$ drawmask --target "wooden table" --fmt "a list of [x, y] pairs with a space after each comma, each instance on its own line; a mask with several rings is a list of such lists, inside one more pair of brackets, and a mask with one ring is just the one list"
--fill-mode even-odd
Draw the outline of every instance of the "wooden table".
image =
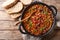
[[14, 22], [10, 16], [9, 17], [8, 12], [7, 14], [1, 6], [2, 4], [5, 0], [0, 0], [0, 40], [22, 40], [22, 38], [21, 34], [18, 29], [18, 26], [14, 26]]
[[[18, 29], [18, 26], [14, 26], [15, 21], [13, 21], [11, 17], [7, 14], [1, 6], [1, 4], [6, 0], [0, 0], [0, 40], [23, 40], [22, 37], [22, 36]], [[60, 40], [60, 30], [55, 30], [55, 32], [56, 32], [54, 37], [51, 38], [51, 40]], [[52, 2], [53, 3], [54, 0], [52, 1], [52, 0], [51, 1], [51, 2], [49, 1], [51, 0], [47, 1], [49, 0], [46, 1], [46, 0], [43, 1], [48, 4], [49, 2], [51, 3]], [[60, 10], [60, 5], [58, 4], [57, 4], [54, 6], [58, 5], [58, 9]], [[57, 1], [60, 3], [59, 1], [60, 1], [60, 0], [59, 0]], [[55, 0], [56, 2], [57, 0]]]

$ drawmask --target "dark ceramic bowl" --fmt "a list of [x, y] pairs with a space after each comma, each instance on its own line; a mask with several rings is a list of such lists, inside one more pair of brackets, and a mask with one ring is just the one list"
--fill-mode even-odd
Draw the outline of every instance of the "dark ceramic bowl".
[[[24, 13], [25, 11], [29, 9], [29, 7], [30, 7], [36, 4], [41, 4], [47, 6], [52, 12], [54, 20], [52, 26], [49, 31], [42, 35], [37, 35], [37, 36], [30, 33], [25, 29], [23, 23], [21, 22], [20, 26], [19, 24], [19, 29], [21, 33], [26, 34], [27, 34], [38, 37], [42, 37], [49, 34], [53, 29], [54, 31], [54, 29], [56, 25], [56, 19], [57, 11], [56, 7], [52, 6], [53, 5], [48, 5], [44, 3], [39, 2], [35, 1], [37, 2], [34, 2], [29, 5], [24, 9], [22, 13], [21, 20], [23, 19]], [[25, 32], [20, 28], [22, 27], [25, 31]]]

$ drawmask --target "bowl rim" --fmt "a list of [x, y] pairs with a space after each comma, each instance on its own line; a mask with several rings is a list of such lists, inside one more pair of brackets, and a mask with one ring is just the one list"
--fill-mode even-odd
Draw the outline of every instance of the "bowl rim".
[[[22, 21], [21, 24], [19, 25], [19, 29], [21, 25], [26, 32], [28, 34], [32, 36], [35, 36], [35, 37], [42, 37], [48, 34], [55, 28], [55, 25], [56, 25], [56, 18], [53, 13], [54, 13], [53, 10], [50, 8], [50, 6], [48, 6], [47, 4], [41, 2], [38, 2], [36, 1], [36, 2], [34, 2], [29, 5], [23, 10], [23, 12], [22, 12], [21, 20], [22, 20], [25, 11], [27, 10], [27, 8], [29, 8], [31, 6], [36, 4], [41, 4], [47, 6], [52, 12], [54, 20], [52, 26], [46, 33], [44, 33], [43, 35], [37, 35], [37, 36], [33, 34], [30, 34], [30, 32], [27, 31], [24, 27]], [[20, 29], [19, 30], [20, 30]]]

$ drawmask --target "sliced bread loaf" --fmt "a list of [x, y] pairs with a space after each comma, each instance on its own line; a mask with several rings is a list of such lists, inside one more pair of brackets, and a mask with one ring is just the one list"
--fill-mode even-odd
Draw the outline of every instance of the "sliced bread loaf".
[[10, 14], [15, 13], [16, 13], [20, 12], [23, 8], [23, 4], [20, 2], [19, 1], [16, 5], [8, 9], [5, 9], [6, 12]]

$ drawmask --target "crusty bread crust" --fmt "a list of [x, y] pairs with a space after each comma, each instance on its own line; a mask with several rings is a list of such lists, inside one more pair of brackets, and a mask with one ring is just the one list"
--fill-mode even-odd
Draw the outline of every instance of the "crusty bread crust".
[[[15, 5], [18, 1], [19, 0], [15, 0], [15, 1], [9, 4], [10, 5], [2, 6], [6, 9], [8, 9]], [[6, 0], [8, 1], [10, 0]], [[4, 4], [4, 3], [3, 2], [3, 4]], [[7, 4], [8, 4], [8, 3], [7, 2]]]
[[28, 5], [32, 3], [31, 2], [34, 0], [20, 0], [24, 5]]
[[11, 15], [10, 14], [11, 18], [15, 19], [19, 17], [20, 15], [21, 17], [21, 13], [16, 13], [18, 14], [12, 14]]

